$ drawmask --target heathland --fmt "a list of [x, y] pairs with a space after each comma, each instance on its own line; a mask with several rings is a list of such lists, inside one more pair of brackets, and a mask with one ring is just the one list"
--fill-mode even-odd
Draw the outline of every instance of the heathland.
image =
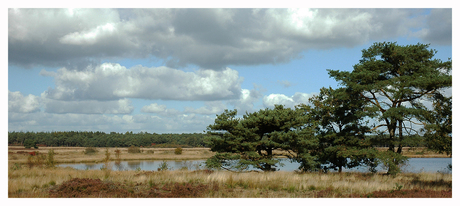
[[[151, 197], [190, 197], [213, 198], [236, 197], [258, 197], [271, 198], [294, 197], [306, 198], [321, 197], [441, 197], [452, 198], [452, 174], [440, 173], [401, 173], [394, 176], [378, 173], [329, 173], [309, 172], [305, 173], [295, 172], [236, 172], [217, 170], [205, 170], [145, 171], [141, 170], [123, 171], [114, 171], [104, 168], [96, 170], [78, 170], [71, 168], [54, 167], [56, 163], [101, 162], [124, 160], [170, 160], [205, 159], [211, 157], [214, 153], [207, 148], [183, 148], [180, 154], [176, 153], [176, 148], [140, 148], [139, 153], [130, 153], [127, 148], [96, 148], [97, 152], [88, 154], [88, 148], [80, 147], [41, 147], [37, 149], [27, 149], [17, 146], [8, 146], [8, 197]], [[435, 157], [436, 155], [423, 148], [405, 148], [404, 155], [415, 157]], [[35, 156], [29, 154], [35, 151]]]

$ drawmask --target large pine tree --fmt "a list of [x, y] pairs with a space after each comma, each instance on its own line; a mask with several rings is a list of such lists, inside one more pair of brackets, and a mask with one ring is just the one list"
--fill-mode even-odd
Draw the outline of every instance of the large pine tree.
[[[424, 44], [401, 46], [394, 43], [383, 42], [385, 43], [375, 43], [369, 48], [362, 51], [362, 58], [358, 64], [354, 65], [353, 72], [329, 70], [330, 76], [338, 81], [343, 85], [355, 91], [378, 111], [378, 123], [373, 129], [383, 128], [389, 138], [385, 140], [389, 148], [389, 152], [401, 154], [402, 150], [402, 143], [406, 134], [407, 135], [417, 131], [412, 125], [419, 123], [419, 117], [426, 113], [427, 108], [423, 105], [423, 101], [427, 101], [431, 95], [439, 94], [441, 90], [452, 86], [452, 77], [450, 73], [453, 64], [450, 60], [445, 62], [433, 58], [436, 53], [436, 50], [428, 49], [430, 45]], [[392, 166], [388, 173], [394, 173], [397, 168]], [[394, 164], [398, 164], [397, 159], [393, 155], [390, 159], [395, 160]]]

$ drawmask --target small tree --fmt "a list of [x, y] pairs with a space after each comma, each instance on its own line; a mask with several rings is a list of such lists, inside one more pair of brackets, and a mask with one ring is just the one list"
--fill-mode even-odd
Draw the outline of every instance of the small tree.
[[47, 158], [45, 162], [45, 163], [47, 166], [52, 168], [55, 167], [56, 161], [55, 163], [54, 156], [55, 154], [53, 149], [50, 149], [48, 152]]
[[208, 142], [212, 150], [218, 153], [206, 161], [206, 166], [228, 169], [235, 169], [242, 170], [247, 169], [251, 166], [266, 171], [274, 171], [276, 166], [279, 162], [275, 157], [273, 151], [278, 150], [285, 151], [291, 159], [301, 162], [305, 162], [311, 160], [308, 151], [315, 143], [313, 130], [305, 126], [307, 120], [304, 114], [304, 110], [299, 107], [294, 110], [289, 108], [285, 108], [281, 105], [275, 105], [274, 109], [267, 109], [244, 115], [243, 118], [236, 118], [237, 110], [229, 111], [225, 109], [225, 112], [217, 116], [213, 125], [209, 125], [207, 129], [208, 133], [212, 135]]
[[32, 148], [38, 149], [38, 145], [37, 147], [35, 140], [31, 139], [26, 139], [24, 142], [24, 147], [28, 149], [34, 147]]

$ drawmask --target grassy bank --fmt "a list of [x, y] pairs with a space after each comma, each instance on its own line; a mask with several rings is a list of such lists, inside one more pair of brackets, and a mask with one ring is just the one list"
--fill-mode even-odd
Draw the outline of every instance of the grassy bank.
[[[41, 147], [37, 149], [26, 149], [22, 146], [8, 146], [8, 161], [11, 163], [18, 163], [22, 164], [26, 163], [30, 152], [37, 151], [41, 154], [46, 154], [51, 148], [55, 153], [54, 160], [58, 163], [95, 163], [99, 162], [105, 158], [105, 148], [96, 148], [97, 152], [92, 154], [84, 154], [85, 148], [83, 147]], [[131, 160], [191, 160], [206, 159], [214, 155], [214, 152], [211, 152], [209, 148], [182, 148], [182, 154], [178, 155], [174, 153], [175, 148], [140, 148], [142, 152], [140, 153], [128, 153], [128, 148], [108, 148], [111, 155], [110, 157], [113, 161], [116, 159], [115, 154], [115, 150], [120, 150], [120, 155], [119, 159], [122, 161]], [[435, 153], [424, 148], [413, 148], [405, 147], [402, 153], [410, 158], [431, 157], [435, 158], [440, 157], [449, 157], [445, 155]], [[273, 153], [279, 155], [279, 157], [283, 157], [283, 153], [278, 150]], [[388, 148], [377, 148], [380, 150], [385, 150]]]
[[201, 197], [205, 198], [244, 197], [250, 198], [255, 197], [271, 198], [290, 197], [312, 198], [317, 197], [377, 197], [381, 195], [395, 195], [399, 197], [421, 197], [452, 197], [452, 175], [437, 173], [399, 174], [394, 177], [381, 174], [347, 173], [340, 174], [336, 173], [321, 174], [314, 173], [277, 172], [261, 173], [255, 172], [239, 173], [224, 171], [189, 171], [185, 170], [171, 171], [121, 171], [99, 170], [77, 170], [70, 168], [54, 168], [34, 167], [30, 168], [25, 165], [14, 164], [10, 163], [8, 171], [8, 197], [144, 197]]

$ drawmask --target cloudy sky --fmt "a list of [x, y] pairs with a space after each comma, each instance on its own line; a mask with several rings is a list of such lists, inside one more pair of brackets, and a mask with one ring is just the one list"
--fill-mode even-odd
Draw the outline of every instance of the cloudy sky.
[[403, 45], [429, 42], [438, 52], [435, 58], [445, 61], [452, 56], [452, 9], [275, 9], [8, 9], [8, 131], [82, 131], [180, 133], [202, 132], [224, 109], [237, 109], [239, 115], [280, 104], [290, 107], [307, 101], [323, 87], [337, 88], [337, 82], [329, 78], [326, 69], [352, 71], [352, 66], [360, 61], [361, 51], [375, 42], [391, 41]]

